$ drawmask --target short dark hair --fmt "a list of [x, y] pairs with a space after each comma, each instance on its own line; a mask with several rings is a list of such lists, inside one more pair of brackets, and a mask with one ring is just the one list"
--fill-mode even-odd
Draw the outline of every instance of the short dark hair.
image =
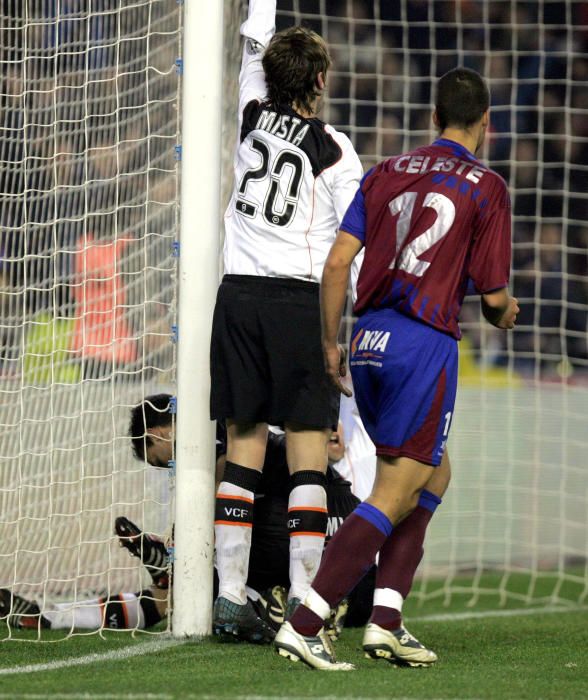
[[264, 69], [268, 93], [268, 102], [275, 106], [286, 105], [296, 105], [307, 111], [312, 111], [312, 102], [320, 94], [317, 88], [317, 78], [319, 73], [326, 74], [331, 62], [327, 46], [322, 37], [311, 30], [300, 26], [295, 26], [277, 33], [273, 36], [264, 53], [262, 63]]
[[490, 93], [484, 80], [476, 71], [462, 67], [458, 67], [444, 74], [439, 80], [437, 85], [436, 112], [441, 131], [450, 126], [461, 128], [467, 128], [479, 121], [490, 106]]
[[144, 401], [131, 409], [131, 416], [129, 428], [129, 435], [131, 439], [133, 452], [137, 459], [144, 461], [146, 451], [153, 443], [152, 437], [148, 435], [149, 430], [156, 427], [171, 425], [173, 418], [172, 409], [172, 395], [163, 393], [145, 397]]

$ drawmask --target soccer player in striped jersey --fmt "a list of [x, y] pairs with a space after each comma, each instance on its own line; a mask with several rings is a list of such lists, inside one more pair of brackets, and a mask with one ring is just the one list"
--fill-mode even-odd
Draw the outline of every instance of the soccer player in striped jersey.
[[294, 27], [274, 34], [276, 0], [250, 0], [248, 18], [240, 29], [245, 41], [239, 87], [239, 140], [234, 162], [235, 186], [225, 217], [224, 275], [216, 300], [211, 341], [211, 418], [226, 421], [228, 436], [227, 465], [217, 494], [215, 540], [220, 587], [214, 613], [214, 629], [219, 635], [239, 636], [241, 623], [248, 628], [252, 617], [245, 590], [254, 500], [263, 468], [269, 424], [285, 426], [290, 490], [289, 502], [291, 607], [305, 595], [320, 562], [327, 523], [325, 480], [329, 435], [338, 421], [339, 395], [325, 372], [320, 339], [319, 285], [325, 260], [343, 216], [358, 187], [363, 168], [348, 138], [316, 117], [327, 85], [330, 60], [324, 39], [308, 29]]
[[[416, 665], [429, 665], [437, 659], [402, 627], [399, 611], [402, 597], [391, 583], [397, 564], [394, 553], [395, 536], [419, 508], [436, 507], [448, 482], [449, 466], [445, 448], [454, 408], [457, 379], [458, 316], [470, 279], [481, 296], [482, 313], [490, 323], [505, 330], [514, 327], [519, 306], [508, 290], [511, 247], [511, 219], [509, 194], [503, 180], [479, 161], [475, 154], [482, 146], [489, 121], [489, 91], [478, 73], [458, 67], [439, 79], [433, 119], [441, 134], [433, 144], [384, 161], [367, 173], [343, 221], [326, 263], [321, 286], [323, 348], [331, 380], [345, 393], [340, 376], [346, 372], [337, 339], [352, 260], [365, 248], [354, 311], [359, 316], [351, 336], [350, 363], [355, 395], [362, 420], [377, 450], [377, 475], [371, 495], [344, 522], [329, 545], [307, 597], [275, 637], [279, 653], [293, 660], [302, 660], [313, 668], [351, 670], [352, 665], [336, 663], [328, 649], [321, 647], [320, 631], [329, 612], [355, 583], [379, 553], [373, 612], [362, 643], [368, 656]], [[408, 532], [415, 552], [421, 551], [427, 519]]]

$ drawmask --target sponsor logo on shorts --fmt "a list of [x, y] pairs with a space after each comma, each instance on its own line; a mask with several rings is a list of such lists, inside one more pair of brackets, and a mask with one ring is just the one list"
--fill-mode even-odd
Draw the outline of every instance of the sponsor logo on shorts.
[[385, 352], [390, 336], [390, 332], [386, 330], [386, 332], [379, 330], [370, 331], [366, 330], [362, 339], [358, 347], [358, 351], [364, 351]]
[[383, 365], [381, 361], [391, 335], [389, 331], [377, 330], [369, 330], [361, 329], [352, 340], [351, 345], [351, 357], [350, 364], [354, 367], [364, 365], [371, 365], [379, 368]]
[[365, 330], [361, 329], [360, 329], [358, 333], [352, 338], [351, 345], [351, 353], [352, 357], [356, 353], [358, 348], [358, 344]]

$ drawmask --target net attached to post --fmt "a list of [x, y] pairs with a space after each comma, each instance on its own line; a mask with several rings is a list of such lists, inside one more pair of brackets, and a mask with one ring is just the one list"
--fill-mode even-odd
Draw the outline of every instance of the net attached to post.
[[[164, 538], [169, 534], [171, 511], [167, 469], [154, 469], [132, 455], [128, 434], [131, 408], [152, 393], [174, 392], [175, 240], [179, 213], [176, 147], [179, 142], [179, 71], [176, 62], [181, 54], [181, 7], [161, 0], [59, 2], [5, 0], [1, 5], [0, 94], [3, 120], [0, 129], [0, 305], [0, 587], [38, 604], [41, 612], [51, 610], [54, 602], [73, 602], [147, 589], [152, 581], [138, 558], [129, 557], [114, 535], [114, 518], [124, 515], [144, 530]], [[0, 638], [19, 638], [18, 629], [0, 624]], [[128, 626], [137, 628], [143, 625], [132, 616]]]

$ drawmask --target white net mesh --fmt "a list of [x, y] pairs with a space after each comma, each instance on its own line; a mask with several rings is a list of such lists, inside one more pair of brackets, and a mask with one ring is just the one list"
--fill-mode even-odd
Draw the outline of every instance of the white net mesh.
[[172, 339], [175, 299], [173, 244], [179, 216], [176, 147], [179, 141], [179, 78], [176, 61], [181, 54], [181, 12], [177, 3], [164, 0], [121, 2], [117, 0], [4, 0], [1, 6], [0, 93], [3, 119], [0, 129], [0, 373], [0, 586], [48, 606], [52, 599], [75, 600], [145, 588], [150, 579], [138, 561], [119, 548], [112, 527], [116, 516], [125, 515], [147, 531], [163, 534], [168, 528], [170, 515], [167, 471], [155, 470], [132, 458], [128, 436], [130, 408], [149, 394], [173, 386], [176, 359]]
[[431, 141], [432, 83], [446, 71], [460, 64], [476, 69], [488, 78], [492, 93], [491, 132], [482, 157], [509, 182], [514, 214], [512, 287], [522, 306], [517, 329], [506, 335], [481, 322], [478, 299], [466, 302], [462, 315], [460, 386], [449, 448], [454, 471], [452, 483], [428, 533], [420, 599], [468, 593], [474, 603], [483, 592], [527, 602], [584, 600], [587, 596], [588, 496], [586, 485], [588, 374], [587, 160], [588, 152], [588, 11], [586, 3], [574, 0], [525, 3], [506, 0], [491, 2], [348, 0], [278, 0], [278, 28], [301, 22], [325, 36], [335, 62], [329, 78], [329, 98], [323, 118], [350, 135], [366, 169], [385, 157]]

